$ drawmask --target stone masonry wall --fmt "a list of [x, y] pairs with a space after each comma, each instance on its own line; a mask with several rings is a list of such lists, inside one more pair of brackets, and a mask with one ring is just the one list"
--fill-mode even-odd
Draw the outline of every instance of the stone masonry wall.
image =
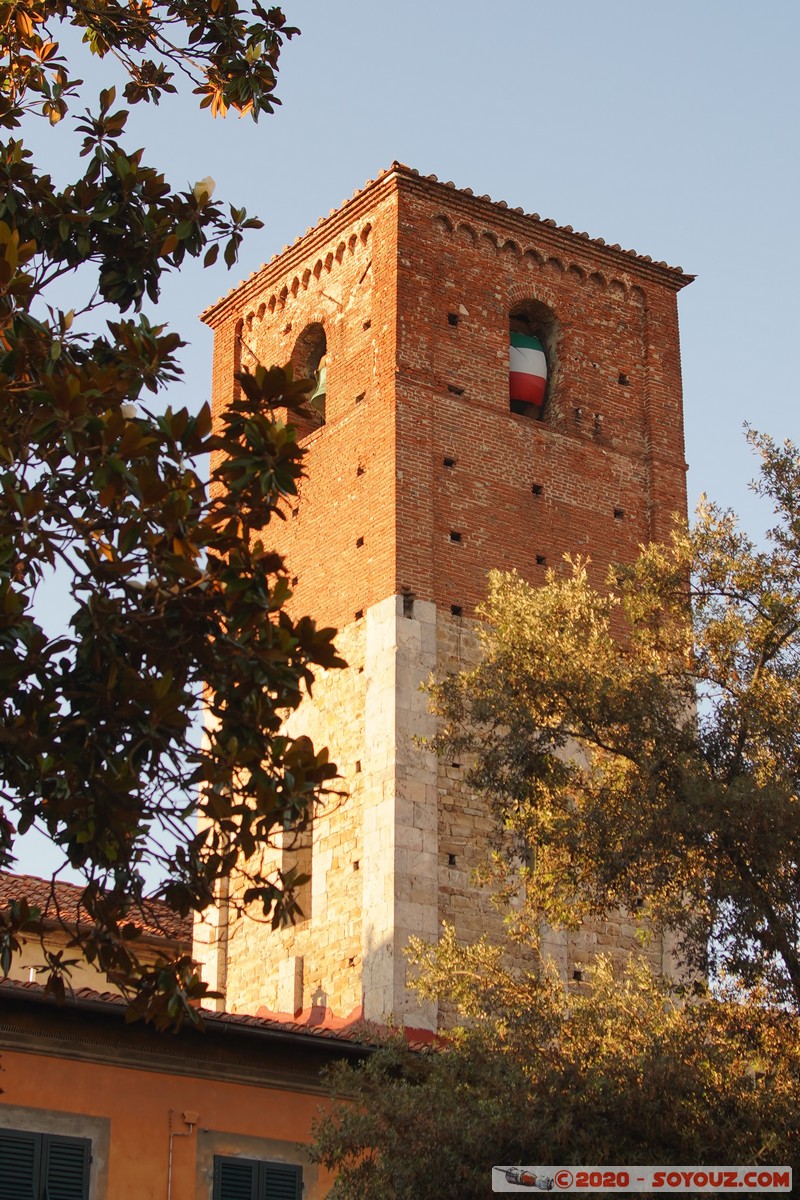
[[[288, 724], [290, 732], [303, 732], [321, 746], [330, 746], [342, 777], [331, 785], [335, 793], [315, 812], [312, 829], [310, 912], [296, 924], [273, 932], [253, 911], [243, 914], [232, 904], [227, 943], [226, 1005], [229, 1011], [255, 1012], [263, 1006], [273, 1012], [293, 1014], [314, 1004], [329, 1007], [340, 1015], [348, 1015], [361, 1006], [361, 910], [363, 858], [362, 816], [365, 790], [364, 737], [365, 701], [367, 686], [364, 668], [366, 631], [364, 620], [340, 631], [336, 642], [349, 665], [346, 670], [319, 673], [312, 695]], [[280, 848], [271, 856], [275, 865], [281, 862]]]
[[[498, 847], [501, 835], [492, 817], [486, 798], [473, 792], [464, 782], [465, 764], [440, 758], [437, 764], [439, 851], [439, 921], [454, 925], [461, 940], [472, 943], [485, 935], [498, 942], [504, 940], [504, 912], [493, 902], [491, 888], [475, 884], [475, 872], [487, 866], [492, 850]], [[587, 920], [579, 932], [557, 931], [543, 926], [540, 932], [542, 955], [555, 963], [562, 979], [568, 983], [580, 978], [599, 954], [608, 954], [619, 967], [631, 955], [645, 955], [655, 973], [675, 974], [678, 970], [670, 934], [655, 936], [643, 947], [640, 937], [641, 928], [621, 913], [604, 921]], [[475, 621], [439, 612], [437, 620], [437, 652], [436, 675], [440, 678], [476, 665], [479, 652]], [[538, 959], [515, 944], [513, 953], [516, 964], [535, 968]], [[454, 1015], [446, 1006], [440, 1006], [440, 1024]]]

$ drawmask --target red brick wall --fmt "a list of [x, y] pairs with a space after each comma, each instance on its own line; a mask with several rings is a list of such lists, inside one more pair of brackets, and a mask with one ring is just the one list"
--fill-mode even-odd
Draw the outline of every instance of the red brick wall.
[[[397, 583], [448, 609], [455, 603], [468, 615], [483, 596], [489, 567], [513, 568], [534, 583], [566, 553], [591, 554], [598, 575], [610, 561], [632, 557], [639, 543], [667, 533], [672, 512], [685, 512], [685, 472], [675, 286], [654, 281], [649, 273], [608, 263], [605, 251], [562, 234], [563, 246], [550, 245], [528, 220], [419, 181], [402, 181], [400, 209], [397, 424], [398, 434]], [[543, 302], [555, 313], [560, 329], [557, 347], [558, 371], [543, 422], [508, 411], [508, 317], [511, 307], [528, 298]], [[458, 325], [448, 324], [448, 313], [459, 314]], [[455, 458], [455, 467], [444, 467], [444, 457]]]
[[[223, 301], [215, 311], [214, 403], [217, 410], [231, 398], [236, 323], [241, 321], [245, 341], [265, 364], [288, 362], [298, 334], [313, 320], [325, 325], [328, 349], [327, 425], [306, 437], [308, 474], [296, 515], [272, 533], [298, 579], [295, 604], [324, 622], [343, 625], [384, 596], [406, 589], [447, 609], [459, 604], [467, 616], [483, 596], [489, 567], [514, 568], [534, 583], [566, 553], [591, 554], [598, 577], [609, 561], [631, 557], [641, 541], [667, 536], [672, 513], [687, 511], [676, 296], [687, 277], [403, 170], [385, 174]], [[544, 422], [509, 412], [507, 378], [509, 309], [527, 298], [545, 303], [558, 320], [557, 369]]]
[[287, 523], [275, 522], [268, 536], [286, 554], [291, 574], [297, 577], [295, 607], [312, 613], [319, 623], [341, 626], [394, 589], [394, 428], [393, 423], [396, 196], [391, 189], [365, 212], [359, 211], [348, 221], [335, 223], [324, 240], [314, 237], [305, 254], [294, 255], [288, 269], [268, 268], [254, 285], [244, 284], [216, 328], [213, 396], [217, 413], [228, 402], [233, 359], [233, 329], [243, 317], [243, 365], [254, 362], [251, 350], [264, 365], [287, 364], [298, 336], [313, 321], [324, 325], [327, 343], [327, 377], [326, 424], [305, 436], [307, 473], [297, 505], [287, 505]]

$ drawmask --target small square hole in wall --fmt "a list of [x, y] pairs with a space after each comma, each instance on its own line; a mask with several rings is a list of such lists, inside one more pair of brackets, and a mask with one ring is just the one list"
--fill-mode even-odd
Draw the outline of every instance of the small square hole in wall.
[[355, 958], [351, 956], [348, 960], [348, 966], [351, 968], [355, 966]]
[[357, 548], [363, 547], [364, 545], [364, 537], [362, 536], [357, 538], [356, 543], [355, 543]]
[[629, 386], [629, 378], [626, 373], [620, 372], [618, 378], [618, 384], [622, 386]]
[[582, 408], [576, 406], [573, 410], [573, 418], [576, 423], [580, 423], [583, 418], [583, 413]]
[[361, 760], [355, 760], [355, 773], [360, 774], [362, 770]]
[[371, 319], [368, 319], [363, 322], [362, 327], [365, 330], [369, 330], [372, 324]]
[[293, 519], [294, 519], [298, 518], [299, 514], [299, 509], [298, 507], [294, 507], [291, 514]]
[[583, 978], [582, 970], [575, 969], [572, 976], [573, 980], [577, 982], [581, 982]]
[[450, 384], [447, 388], [448, 392], [457, 396], [460, 396], [464, 394], [465, 389], [459, 386]]
[[414, 614], [414, 603], [415, 597], [413, 593], [409, 592], [404, 592], [402, 597], [403, 615], [406, 618], [413, 618]]
[[451, 615], [459, 617], [463, 616], [463, 609], [461, 605], [452, 604], [450, 609]]
[[299, 577], [295, 575], [295, 576], [292, 577], [291, 582], [291, 586], [296, 588], [299, 582]]
[[460, 531], [450, 531], [449, 538], [451, 542], [456, 543], [460, 543], [462, 540], [462, 535]]
[[354, 402], [356, 405], [360, 404], [364, 401], [365, 397], [365, 391], [356, 395]]
[[455, 853], [448, 853], [448, 866], [452, 867], [456, 866], [457, 860]]
[[541, 496], [543, 493], [543, 485], [534, 483], [531, 489], [533, 496]]
[[459, 324], [459, 314], [453, 312], [449, 312], [447, 316], [448, 324], [455, 327]]
[[356, 470], [356, 476], [358, 477], [363, 476], [365, 472], [365, 468], [360, 464], [358, 464]]
[[454, 457], [446, 456], [443, 459], [443, 466], [446, 468], [451, 469], [455, 467], [456, 463], [456, 459]]
[[358, 860], [354, 860], [352, 864], [352, 867], [353, 871], [359, 871], [360, 869], [360, 861]]
[[537, 554], [535, 560], [537, 565], [541, 566], [546, 565], [546, 556], [542, 554]]
[[355, 611], [354, 618], [357, 621], [363, 619], [364, 615], [364, 610], [359, 609]]
[[461, 763], [457, 761], [453, 761], [450, 766], [454, 769], [460, 769], [461, 765]]
[[625, 515], [624, 509], [620, 507], [615, 507], [613, 511], [614, 518], [617, 520], [623, 520]]
[[289, 323], [284, 327], [283, 333], [285, 334], [289, 334], [292, 330], [292, 325], [293, 324]]

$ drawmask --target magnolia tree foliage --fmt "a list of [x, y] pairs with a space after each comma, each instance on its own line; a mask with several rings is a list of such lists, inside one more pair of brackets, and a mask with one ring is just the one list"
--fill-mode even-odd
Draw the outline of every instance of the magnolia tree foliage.
[[328, 1113], [317, 1121], [312, 1157], [338, 1172], [330, 1200], [358, 1200], [367, 1195], [393, 1200], [481, 1199], [490, 1193], [491, 1165], [773, 1163], [798, 1165], [800, 1150], [796, 1117], [800, 1091], [800, 1030], [795, 1016], [769, 1008], [752, 995], [741, 1001], [697, 997], [686, 1007], [649, 974], [642, 960], [631, 964], [624, 979], [615, 979], [608, 961], [599, 960], [589, 984], [568, 995], [555, 975], [511, 973], [504, 965], [503, 951], [484, 942], [465, 949], [449, 927], [435, 949], [415, 942], [411, 956], [420, 972], [420, 991], [427, 997], [450, 1000], [463, 1021], [435, 1051], [419, 1054], [398, 1035], [356, 1068], [343, 1063], [332, 1069], [328, 1082], [337, 1099]]
[[521, 857], [499, 863], [510, 889], [519, 888], [520, 860], [527, 894], [528, 933], [543, 919], [554, 927], [575, 927], [585, 915], [603, 916], [621, 907], [646, 928], [668, 925], [682, 935], [684, 951], [697, 966], [764, 989], [773, 1001], [800, 1008], [800, 462], [797, 447], [750, 434], [763, 466], [754, 490], [773, 507], [774, 521], [763, 548], [739, 529], [734, 515], [703, 501], [692, 529], [677, 528], [668, 544], [646, 546], [632, 565], [614, 569], [605, 588], [592, 587], [585, 562], [576, 561], [535, 589], [514, 575], [493, 573], [480, 631], [483, 659], [476, 668], [442, 682], [433, 693], [443, 723], [439, 747], [472, 763], [468, 782], [486, 794]]
[[[282, 559], [270, 550], [267, 526], [302, 475], [302, 455], [292, 430], [272, 417], [272, 405], [298, 409], [308, 389], [279, 368], [241, 376], [239, 397], [212, 434], [208, 405], [196, 415], [148, 405], [179, 373], [180, 336], [151, 320], [144, 309], [158, 299], [162, 276], [191, 258], [235, 260], [243, 230], [260, 223], [211, 201], [212, 180], [178, 192], [123, 139], [128, 113], [110, 87], [76, 123], [84, 141], [75, 181], [59, 187], [13, 131], [37, 117], [67, 126], [80, 87], [56, 40], [64, 24], [77, 28], [94, 56], [111, 56], [127, 70], [126, 103], [159, 102], [189, 76], [204, 108], [258, 114], [273, 111], [279, 47], [292, 33], [279, 9], [229, 0], [129, 3], [33, 0], [4, 5], [0, 14], [0, 124], [6, 136], [0, 151], [0, 740], [0, 864], [11, 864], [16, 836], [36, 825], [86, 879], [79, 944], [84, 955], [129, 990], [136, 1010], [163, 1024], [180, 1022], [203, 991], [189, 959], [142, 968], [129, 913], [146, 899], [142, 868], [155, 865], [165, 880], [157, 894], [180, 915], [202, 910], [213, 901], [216, 882], [249, 860], [246, 900], [258, 900], [273, 923], [291, 917], [293, 879], [263, 873], [259, 852], [277, 830], [302, 827], [334, 768], [305, 738], [286, 736], [282, 723], [320, 667], [338, 667], [330, 631], [286, 614], [289, 589]], [[22, 896], [0, 915], [0, 964], [3, 970], [38, 916]], [[50, 635], [37, 617], [37, 601], [55, 579], [66, 595], [64, 631]], [[49, 303], [53, 285], [66, 280], [87, 300], [66, 313]], [[192, 732], [204, 687], [209, 715], [203, 746], [196, 750]], [[50, 957], [49, 987], [63, 989], [60, 960]], [[214, 469], [207, 485], [194, 464], [210, 452]]]

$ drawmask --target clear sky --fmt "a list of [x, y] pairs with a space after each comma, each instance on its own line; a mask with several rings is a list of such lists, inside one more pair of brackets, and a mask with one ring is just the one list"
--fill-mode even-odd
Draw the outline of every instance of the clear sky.
[[798, 153], [800, 5], [774, 0], [757, 11], [740, 0], [643, 3], [639, 0], [493, 0], [406, 0], [401, 4], [346, 0], [287, 0], [285, 12], [303, 31], [285, 50], [279, 91], [284, 108], [258, 125], [232, 117], [212, 122], [186, 106], [179, 124], [164, 106], [141, 133], [153, 158], [164, 162], [176, 184], [214, 175], [219, 193], [262, 217], [266, 228], [250, 237], [236, 271], [196, 272], [168, 290], [168, 311], [194, 341], [186, 380], [191, 398], [208, 395], [210, 334], [194, 324], [194, 312], [283, 247], [396, 158], [422, 171], [664, 260], [698, 276], [680, 297], [690, 504], [702, 490], [745, 513], [754, 463], [741, 435], [745, 420], [779, 438], [800, 436], [794, 363], [798, 341], [800, 242], [800, 157]]
[[[756, 8], [739, 0], [649, 0], [492, 0], [406, 0], [399, 4], [362, 0], [284, 0], [284, 12], [303, 32], [283, 53], [279, 91], [284, 107], [255, 125], [234, 115], [215, 121], [197, 110], [193, 96], [137, 114], [131, 127], [150, 164], [161, 167], [176, 187], [212, 175], [220, 196], [262, 217], [266, 228], [249, 236], [235, 270], [192, 268], [169, 280], [157, 318], [172, 323], [192, 344], [185, 357], [186, 378], [168, 397], [174, 405], [196, 405], [209, 397], [211, 336], [195, 315], [395, 160], [596, 236], [680, 266], [698, 277], [679, 297], [690, 506], [702, 491], [739, 511], [753, 530], [767, 522], [746, 487], [756, 468], [741, 431], [745, 420], [778, 438], [800, 439], [794, 361], [798, 345], [800, 242], [798, 141], [800, 4], [777, 0]], [[66, 130], [58, 127], [35, 133], [36, 154], [59, 176]], [[108, 79], [107, 69], [80, 67], [95, 93]], [[25, 856], [19, 869], [41, 870], [41, 862]]]

